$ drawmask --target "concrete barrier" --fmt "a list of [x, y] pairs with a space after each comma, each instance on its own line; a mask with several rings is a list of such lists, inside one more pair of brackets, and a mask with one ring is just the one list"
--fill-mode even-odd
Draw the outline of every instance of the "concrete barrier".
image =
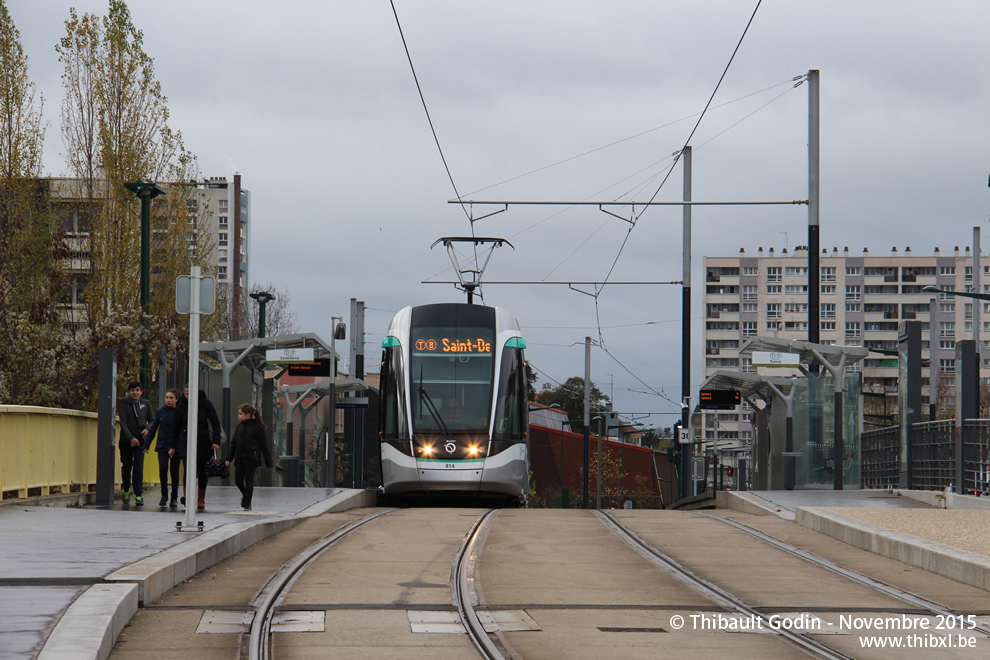
[[924, 539], [908, 534], [882, 528], [824, 508], [807, 508], [797, 507], [796, 519], [799, 524], [858, 548], [914, 566], [990, 592], [990, 557]]

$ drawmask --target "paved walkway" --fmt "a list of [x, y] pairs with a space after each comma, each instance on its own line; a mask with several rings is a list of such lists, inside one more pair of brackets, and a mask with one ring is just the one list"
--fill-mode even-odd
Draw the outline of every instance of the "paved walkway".
[[184, 521], [184, 506], [173, 510], [158, 508], [158, 492], [146, 493], [146, 504], [142, 507], [117, 503], [111, 507], [62, 508], [9, 505], [0, 508], [0, 660], [35, 658], [70, 604], [96, 585], [104, 585], [107, 578], [119, 570], [157, 555], [184, 542], [216, 536], [221, 528], [233, 530], [260, 527], [265, 523], [282, 522], [289, 526], [299, 519], [338, 507], [350, 495], [363, 492], [330, 489], [260, 488], [255, 490], [252, 513], [239, 510], [240, 494], [236, 487], [210, 486], [207, 492], [206, 511], [197, 513], [196, 520], [204, 523], [205, 534], [176, 532], [176, 523]]

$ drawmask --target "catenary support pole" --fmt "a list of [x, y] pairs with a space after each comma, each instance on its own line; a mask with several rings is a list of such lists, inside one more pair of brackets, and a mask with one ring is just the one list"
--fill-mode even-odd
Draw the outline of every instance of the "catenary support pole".
[[[682, 411], [682, 428], [690, 429], [691, 412], [690, 408], [691, 380], [690, 356], [691, 340], [691, 259], [692, 248], [691, 241], [692, 206], [686, 203], [682, 208], [683, 240], [682, 275], [684, 283], [682, 287], [682, 370], [681, 381]], [[688, 497], [691, 493], [689, 479], [693, 457], [693, 444], [681, 445], [681, 468], [680, 497]], [[692, 147], [686, 146], [682, 153], [684, 166], [683, 173], [683, 200], [687, 202], [692, 201]]]
[[589, 482], [590, 460], [590, 383], [591, 337], [585, 337], [585, 367], [584, 390], [583, 430], [584, 438], [583, 473], [583, 490], [582, 505], [584, 509], [589, 509]]

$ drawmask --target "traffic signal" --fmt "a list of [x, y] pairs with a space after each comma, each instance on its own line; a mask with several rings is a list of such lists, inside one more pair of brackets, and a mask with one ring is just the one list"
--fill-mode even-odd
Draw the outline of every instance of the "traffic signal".
[[734, 469], [734, 468], [730, 466], [727, 469], [727, 475], [731, 477], [732, 475], [733, 477]]

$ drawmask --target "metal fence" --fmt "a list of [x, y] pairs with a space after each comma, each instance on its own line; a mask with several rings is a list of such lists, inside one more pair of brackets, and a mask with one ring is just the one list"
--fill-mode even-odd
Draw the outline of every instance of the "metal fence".
[[[967, 493], [990, 491], [990, 420], [986, 419], [965, 419], [958, 435], [954, 420], [916, 423], [911, 427], [909, 436], [911, 465], [908, 470], [908, 488], [922, 490], [943, 490], [951, 486], [953, 491]], [[895, 488], [900, 486], [900, 427], [887, 427], [864, 433], [862, 437], [862, 486], [866, 488]]]

